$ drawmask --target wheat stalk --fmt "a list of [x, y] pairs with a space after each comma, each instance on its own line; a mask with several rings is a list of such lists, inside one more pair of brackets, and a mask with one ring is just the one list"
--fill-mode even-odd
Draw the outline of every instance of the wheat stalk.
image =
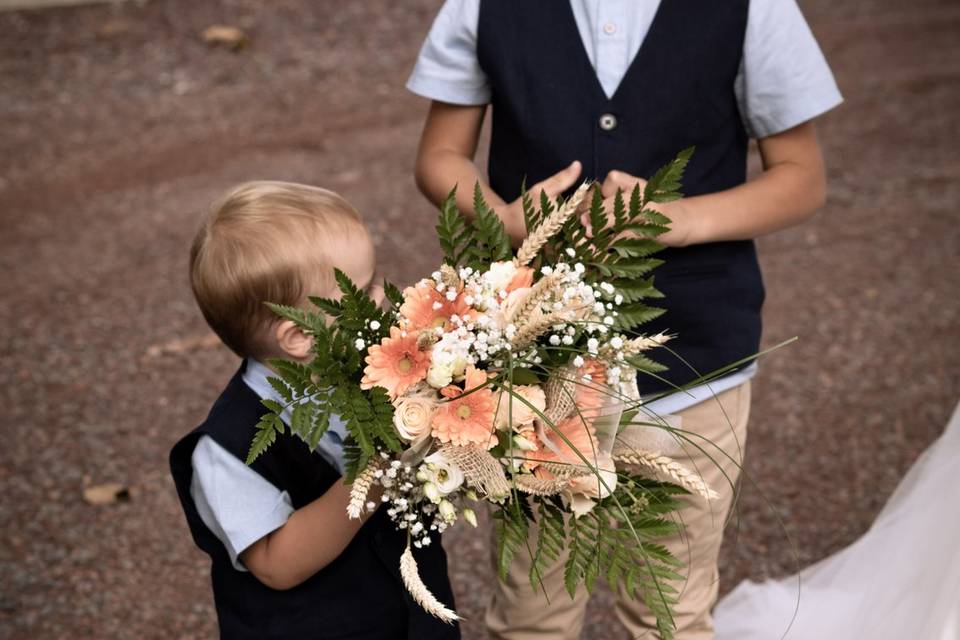
[[608, 346], [603, 349], [600, 354], [603, 358], [610, 360], [618, 358], [622, 360], [632, 357], [640, 353], [662, 345], [674, 337], [663, 333], [659, 333], [653, 336], [643, 336], [626, 341], [621, 349], [616, 350]]
[[646, 467], [669, 477], [682, 487], [687, 489], [709, 501], [719, 498], [719, 494], [710, 488], [701, 477], [673, 459], [658, 452], [637, 450], [627, 452], [623, 451], [619, 452], [615, 451], [613, 457], [615, 461], [627, 464]]
[[456, 270], [451, 266], [447, 264], [444, 264], [440, 266], [441, 282], [447, 287], [458, 291], [461, 285], [461, 280]]
[[589, 471], [580, 466], [566, 463], [546, 462], [540, 464], [540, 468], [555, 476], [559, 479], [569, 480], [576, 476], [589, 475]]
[[541, 314], [530, 318], [519, 327], [510, 342], [512, 349], [519, 349], [531, 343], [553, 326], [553, 325], [564, 322], [564, 315], [560, 312], [552, 312], [548, 314]]
[[532, 233], [528, 235], [518, 251], [515, 263], [519, 266], [525, 266], [532, 262], [546, 242], [561, 229], [568, 219], [574, 214], [589, 188], [589, 183], [585, 183], [578, 188], [574, 194], [557, 209], [545, 218]]
[[352, 485], [350, 493], [350, 499], [347, 508], [347, 514], [350, 519], [358, 519], [363, 514], [368, 493], [375, 479], [375, 473], [380, 467], [380, 463], [379, 459], [373, 458], [368, 464], [357, 476]]
[[419, 575], [417, 563], [408, 544], [400, 560], [400, 572], [404, 584], [414, 600], [427, 612], [445, 622], [451, 624], [460, 619], [458, 615], [438, 600], [423, 582]]
[[561, 293], [561, 283], [564, 275], [555, 272], [546, 275], [534, 284], [524, 298], [517, 303], [506, 319], [507, 323], [514, 323], [519, 318], [524, 318], [531, 315], [539, 305], [551, 296], [558, 295]]
[[569, 481], [566, 479], [555, 478], [551, 479], [544, 479], [528, 474], [521, 474], [516, 477], [516, 484], [518, 489], [525, 493], [540, 496], [546, 496], [555, 495], [559, 493], [569, 486]]

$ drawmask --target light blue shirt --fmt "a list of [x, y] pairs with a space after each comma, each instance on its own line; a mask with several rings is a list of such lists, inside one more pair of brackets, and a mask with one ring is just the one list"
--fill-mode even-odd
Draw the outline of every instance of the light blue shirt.
[[[225, 546], [235, 569], [246, 571], [238, 556], [247, 548], [268, 534], [284, 525], [294, 510], [288, 493], [279, 489], [221, 446], [208, 436], [201, 436], [192, 455], [193, 474], [190, 491], [201, 520]], [[329, 428], [316, 450], [342, 474], [344, 467], [342, 443], [347, 434], [343, 421], [332, 416]], [[244, 383], [260, 397], [286, 403], [269, 383], [266, 378], [277, 375], [263, 364], [250, 358], [243, 376]], [[289, 412], [282, 416], [289, 425]]]
[[[342, 446], [347, 434], [346, 426], [338, 416], [331, 416], [329, 427], [320, 441], [316, 451], [335, 467], [339, 473], [343, 476], [345, 466]], [[243, 382], [261, 398], [266, 399], [271, 399], [283, 405], [285, 401], [269, 383], [268, 377], [278, 377], [278, 375], [261, 362], [253, 359], [248, 359], [246, 369], [243, 375]], [[281, 416], [286, 424], [290, 424], [291, 420], [292, 407], [288, 407]]]
[[[816, 117], [842, 103], [842, 98], [829, 67], [795, 0], [750, 0], [741, 66], [733, 88], [747, 133], [754, 138], [762, 138], [779, 133]], [[478, 61], [476, 53], [480, 0], [447, 0], [439, 12], [422, 48], [406, 87], [412, 92], [431, 99], [455, 104], [480, 105], [490, 103], [491, 86]], [[584, 48], [607, 96], [613, 95], [644, 40], [660, 4], [659, 0], [569, 0]]]

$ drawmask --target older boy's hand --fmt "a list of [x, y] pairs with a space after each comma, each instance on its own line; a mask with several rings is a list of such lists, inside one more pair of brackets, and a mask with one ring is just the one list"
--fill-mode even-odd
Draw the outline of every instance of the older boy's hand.
[[[662, 213], [671, 219], [670, 230], [657, 237], [657, 241], [667, 246], [676, 247], [685, 246], [689, 243], [692, 221], [681, 199], [670, 203], [650, 203], [646, 206]], [[621, 171], [610, 171], [600, 187], [604, 209], [611, 216], [617, 190], [621, 190], [625, 199], [628, 199], [637, 184], [642, 191], [648, 182], [644, 179]], [[588, 234], [590, 225], [588, 213], [584, 213], [581, 217], [583, 224], [588, 227]]]
[[[542, 181], [531, 186], [527, 191], [536, 206], [540, 201], [541, 193], [545, 193], [548, 198], [553, 200], [576, 183], [582, 171], [582, 167], [580, 161], [574, 161], [570, 165]], [[527, 234], [522, 205], [522, 196], [513, 201], [494, 208], [494, 210], [503, 222], [508, 233], [515, 243], [519, 244]]]

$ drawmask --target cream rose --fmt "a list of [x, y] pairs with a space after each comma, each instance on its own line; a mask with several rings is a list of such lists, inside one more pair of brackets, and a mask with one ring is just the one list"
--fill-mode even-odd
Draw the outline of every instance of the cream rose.
[[401, 438], [409, 443], [429, 435], [431, 428], [431, 421], [437, 406], [436, 400], [425, 395], [402, 396], [395, 401], [394, 424]]
[[522, 385], [513, 387], [512, 391], [518, 398], [506, 392], [500, 393], [496, 417], [496, 427], [503, 430], [510, 428], [511, 410], [512, 412], [512, 424], [517, 430], [532, 423], [538, 417], [537, 410], [541, 413], [545, 412], [546, 406], [545, 394], [542, 388], [536, 385]]

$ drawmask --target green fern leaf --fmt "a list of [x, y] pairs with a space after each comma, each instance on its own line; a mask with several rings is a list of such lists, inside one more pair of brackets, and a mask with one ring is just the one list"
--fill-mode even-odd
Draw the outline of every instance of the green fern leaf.
[[515, 499], [501, 506], [491, 515], [495, 522], [495, 527], [497, 542], [497, 558], [498, 574], [501, 580], [505, 581], [514, 556], [519, 549], [527, 544], [528, 528], [528, 522], [527, 517], [520, 505], [521, 497], [515, 495]]
[[391, 304], [393, 308], [399, 308], [403, 302], [403, 293], [398, 287], [384, 279], [383, 285], [385, 297]]
[[672, 161], [660, 168], [648, 182], [644, 190], [644, 203], [651, 202], [668, 202], [683, 197], [679, 192], [684, 171], [694, 151], [694, 147], [690, 147], [680, 152]]
[[274, 390], [285, 402], [290, 403], [294, 401], [293, 393], [289, 385], [280, 378], [272, 376], [268, 376], [267, 381]]
[[629, 365], [638, 371], [649, 373], [660, 373], [669, 369], [667, 367], [656, 362], [645, 355], [640, 354], [626, 359]]
[[542, 586], [542, 577], [548, 568], [557, 561], [563, 549], [566, 535], [564, 519], [564, 511], [558, 506], [545, 501], [540, 501], [539, 508], [537, 545], [529, 576], [532, 587], [536, 590], [538, 585]]
[[533, 200], [526, 188], [525, 180], [521, 187], [521, 203], [523, 212], [526, 232], [529, 233], [538, 226], [542, 219], [539, 212], [533, 205]]
[[271, 412], [281, 416], [284, 410], [284, 406], [278, 402], [272, 399], [266, 398], [261, 400], [261, 404], [265, 407]]
[[313, 296], [309, 296], [308, 298], [311, 303], [333, 318], [337, 318], [342, 312], [342, 308], [339, 302], [331, 299]]
[[267, 302], [266, 301], [265, 305], [275, 314], [284, 318], [291, 320], [299, 326], [309, 326], [307, 314], [304, 310], [294, 307]]
[[651, 255], [664, 249], [665, 247], [654, 240], [645, 238], [623, 238], [615, 242], [610, 248], [623, 257], [645, 257]]
[[349, 484], [353, 483], [358, 475], [367, 465], [371, 456], [364, 453], [362, 449], [353, 437], [348, 435], [343, 444], [344, 459], [345, 465], [345, 481]]
[[474, 248], [473, 257], [477, 263], [472, 265], [476, 268], [485, 266], [486, 262], [509, 260], [512, 256], [511, 244], [502, 222], [493, 210], [488, 206], [483, 197], [479, 182], [475, 184], [474, 197], [474, 205], [476, 216], [474, 225], [477, 244]]
[[470, 229], [456, 205], [456, 187], [454, 187], [441, 205], [436, 231], [446, 262], [454, 266], [460, 266], [461, 248], [465, 246], [469, 246], [472, 239], [472, 229]]
[[251, 464], [271, 446], [274, 442], [278, 433], [283, 434], [285, 429], [284, 424], [278, 415], [274, 413], [269, 413], [262, 417], [256, 426], [257, 431], [251, 444], [246, 460], [247, 465]]

